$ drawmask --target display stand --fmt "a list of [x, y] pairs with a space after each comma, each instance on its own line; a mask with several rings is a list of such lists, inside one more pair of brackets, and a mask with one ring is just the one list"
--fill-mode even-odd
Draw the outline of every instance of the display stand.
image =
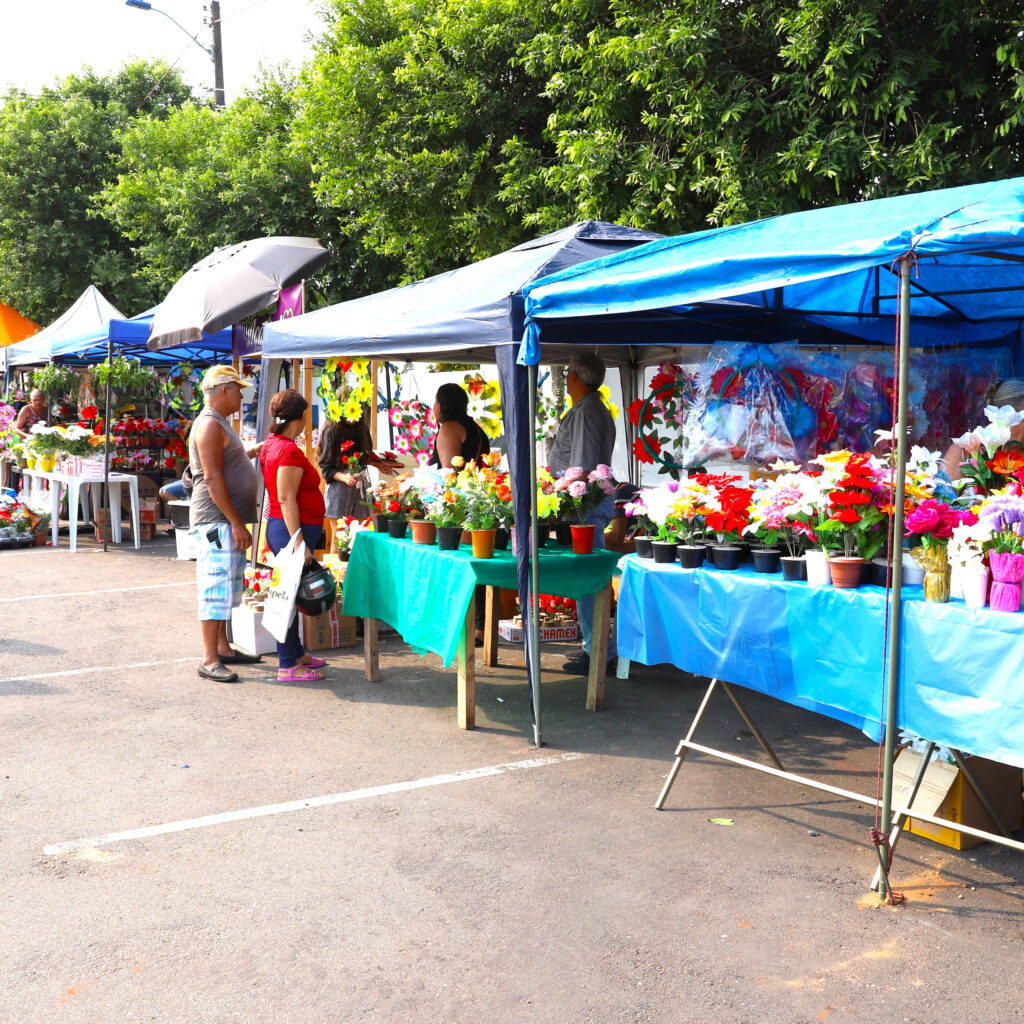
[[[515, 586], [516, 563], [511, 553], [499, 552], [491, 559], [476, 559], [466, 550], [447, 552], [430, 545], [419, 545], [366, 531], [358, 534], [348, 566], [344, 588], [344, 612], [364, 619], [364, 670], [367, 681], [379, 682], [379, 620], [389, 623], [415, 648], [439, 655], [446, 664], [455, 663], [457, 676], [457, 713], [459, 728], [472, 729], [475, 725], [476, 649], [474, 592], [477, 585], [486, 586], [483, 661], [488, 667], [498, 666], [498, 590]], [[593, 640], [585, 706], [595, 712], [604, 707], [612, 577], [619, 556], [606, 552], [576, 557], [565, 549], [552, 547], [541, 552], [542, 592], [572, 598], [594, 593]]]

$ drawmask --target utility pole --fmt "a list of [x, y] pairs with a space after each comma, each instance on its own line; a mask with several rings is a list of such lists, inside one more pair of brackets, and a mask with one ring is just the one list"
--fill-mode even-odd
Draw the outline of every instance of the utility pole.
[[211, 0], [210, 9], [213, 45], [211, 54], [214, 66], [214, 95], [216, 108], [222, 109], [225, 105], [223, 62], [220, 5], [219, 0]]

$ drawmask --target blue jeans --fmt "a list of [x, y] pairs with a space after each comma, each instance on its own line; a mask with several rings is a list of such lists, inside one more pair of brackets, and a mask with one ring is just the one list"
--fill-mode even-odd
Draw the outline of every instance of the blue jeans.
[[[284, 643], [278, 642], [277, 647], [280, 669], [286, 669], [294, 667], [305, 652], [299, 636], [300, 612], [296, 612]], [[276, 554], [290, 542], [291, 535], [283, 519], [269, 518], [267, 522], [266, 540], [272, 551]], [[322, 524], [301, 524], [303, 539], [307, 547], [312, 551], [317, 545], [323, 531]]]
[[[594, 550], [604, 549], [604, 530], [614, 514], [614, 498], [608, 495], [600, 505], [587, 516], [587, 523], [595, 524]], [[588, 595], [577, 599], [577, 614], [582, 637], [582, 648], [588, 655], [591, 649], [593, 626], [593, 618], [595, 595]], [[613, 628], [609, 635], [607, 655], [609, 659], [616, 656], [616, 646]]]

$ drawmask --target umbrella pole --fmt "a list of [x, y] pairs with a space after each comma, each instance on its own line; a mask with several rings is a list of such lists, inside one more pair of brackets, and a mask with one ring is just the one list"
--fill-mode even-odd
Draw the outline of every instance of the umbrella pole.
[[528, 427], [529, 435], [531, 504], [530, 543], [530, 575], [529, 642], [527, 650], [529, 661], [529, 672], [534, 711], [534, 740], [537, 747], [543, 746], [542, 735], [539, 642], [539, 526], [537, 486], [537, 455], [536, 432], [537, 400], [537, 366], [532, 364], [528, 366]]
[[[104, 486], [103, 491], [107, 498], [109, 523], [103, 524], [103, 551], [106, 552], [108, 548], [108, 535], [112, 528], [113, 509], [109, 497], [110, 426], [111, 386], [113, 347], [112, 338], [108, 330], [107, 369], [105, 388], [104, 439]], [[69, 515], [73, 514], [77, 515], [77, 509], [73, 513], [69, 508]], [[120, 516], [120, 507], [117, 512]]]
[[[912, 256], [908, 254], [900, 262], [899, 351], [898, 399], [896, 429], [896, 473], [893, 503], [893, 533], [891, 542], [892, 580], [889, 632], [887, 702], [885, 722], [881, 821], [880, 827], [888, 836], [892, 825], [892, 796], [900, 678], [902, 583], [902, 553], [904, 534], [904, 511], [907, 450], [907, 419], [910, 331], [910, 273]], [[878, 848], [881, 865], [880, 881], [884, 891], [891, 896], [888, 880], [888, 843]]]

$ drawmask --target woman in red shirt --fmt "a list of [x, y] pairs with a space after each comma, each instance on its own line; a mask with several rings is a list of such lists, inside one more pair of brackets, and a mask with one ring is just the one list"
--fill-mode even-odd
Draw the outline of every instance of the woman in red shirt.
[[[271, 400], [269, 410], [272, 421], [269, 436], [262, 446], [260, 462], [269, 503], [267, 542], [275, 554], [286, 546], [295, 532], [301, 529], [307, 563], [313, 560], [313, 550], [319, 546], [323, 533], [325, 506], [318, 472], [294, 441], [304, 429], [307, 400], [296, 391], [291, 389], [277, 392]], [[299, 637], [299, 620], [297, 614], [284, 643], [277, 643], [279, 662], [278, 679], [282, 681], [309, 681], [321, 679], [326, 661], [307, 655]]]

